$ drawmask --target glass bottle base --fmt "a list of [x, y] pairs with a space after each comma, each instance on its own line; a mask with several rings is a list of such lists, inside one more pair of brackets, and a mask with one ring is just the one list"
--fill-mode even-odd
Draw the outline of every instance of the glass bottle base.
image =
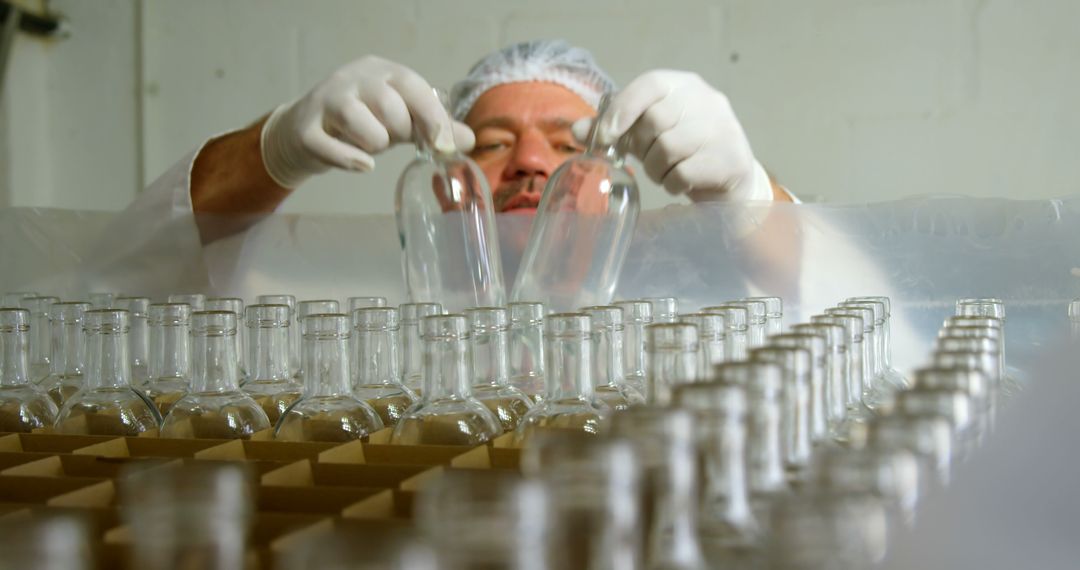
[[249, 439], [254, 433], [269, 429], [271, 425], [262, 408], [250, 397], [238, 391], [217, 393], [190, 393], [176, 402], [163, 422], [160, 437], [169, 438]]
[[375, 410], [363, 401], [350, 396], [305, 398], [299, 401], [283, 414], [275, 430], [275, 439], [289, 441], [344, 442], [364, 438], [384, 427]]

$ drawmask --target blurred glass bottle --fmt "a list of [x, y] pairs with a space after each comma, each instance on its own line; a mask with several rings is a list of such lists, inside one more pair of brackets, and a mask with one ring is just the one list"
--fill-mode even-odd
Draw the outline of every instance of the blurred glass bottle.
[[501, 434], [502, 430], [498, 420], [487, 407], [472, 396], [472, 385], [469, 364], [469, 331], [467, 318], [462, 314], [426, 316], [421, 323], [424, 346], [424, 384], [420, 401], [409, 408], [396, 424], [391, 441], [396, 444], [476, 445], [487, 442]]
[[972, 395], [981, 401], [976, 403], [987, 412], [987, 425], [990, 430], [994, 429], [1001, 396], [1000, 380], [1001, 376], [997, 358], [989, 353], [966, 350], [956, 351], [948, 351], [939, 349], [934, 351], [931, 362], [932, 367], [947, 368], [980, 372], [985, 376], [987, 387], [987, 393], [984, 401], [976, 394]]
[[529, 440], [521, 455], [521, 469], [525, 475], [544, 483], [551, 497], [552, 531], [550, 568], [635, 570], [643, 567], [642, 487], [640, 462], [630, 442], [593, 437], [583, 432], [548, 431], [538, 433]]
[[774, 346], [754, 348], [750, 353], [752, 360], [776, 363], [782, 367], [781, 388], [781, 432], [783, 440], [784, 462], [789, 480], [793, 485], [805, 480], [812, 456], [810, 410], [810, 376], [811, 354], [805, 349]]
[[654, 324], [647, 327], [649, 373], [647, 380], [646, 400], [651, 405], [667, 406], [671, 401], [671, 390], [678, 385], [696, 382], [698, 378], [698, 338], [696, 325], [681, 323], [673, 324]]
[[131, 436], [158, 429], [161, 419], [155, 407], [143, 394], [131, 386], [130, 360], [128, 356], [129, 313], [123, 310], [103, 309], [86, 312], [83, 327], [85, 335], [87, 362], [83, 388], [70, 397], [60, 409], [55, 426], [57, 432], [71, 434]]
[[205, 294], [197, 293], [190, 294], [172, 294], [168, 296], [167, 301], [169, 303], [181, 303], [188, 304], [191, 308], [193, 312], [200, 312], [205, 310], [206, 297]]
[[807, 569], [858, 570], [875, 566], [883, 561], [886, 551], [888, 532], [887, 512], [881, 501], [875, 497], [861, 493], [850, 493], [812, 486], [802, 492], [789, 495], [779, 502], [770, 514], [772, 532], [769, 539], [767, 568], [771, 570], [798, 570]]
[[570, 311], [578, 307], [608, 304], [612, 300], [622, 266], [627, 254], [640, 209], [637, 184], [632, 174], [626, 169], [617, 144], [602, 146], [597, 139], [597, 126], [603, 122], [609, 99], [606, 95], [602, 100], [583, 154], [566, 160], [551, 176], [545, 187], [523, 256], [511, 296], [512, 300], [538, 300], [554, 311]]
[[739, 301], [733, 301], [727, 304], [735, 306], [740, 306], [745, 308], [747, 313], [747, 345], [749, 349], [765, 346], [767, 334], [767, 306], [765, 302], [754, 300], [741, 300]]
[[49, 395], [58, 406], [62, 406], [72, 395], [83, 387], [86, 355], [86, 345], [83, 326], [86, 311], [90, 310], [90, 304], [83, 302], [63, 302], [54, 304], [50, 317], [51, 336], [52, 340], [51, 373], [39, 384]]
[[858, 317], [862, 324], [862, 338], [858, 344], [861, 349], [859, 355], [862, 367], [861, 386], [861, 400], [864, 406], [873, 411], [881, 410], [886, 412], [891, 405], [891, 391], [883, 390], [876, 358], [875, 342], [874, 315], [870, 308], [848, 307], [835, 307], [824, 310], [826, 315], [837, 316], [849, 316]]
[[844, 378], [846, 379], [847, 409], [847, 422], [863, 422], [874, 414], [863, 402], [862, 397], [864, 390], [863, 341], [863, 325], [861, 317], [853, 314], [845, 315], [813, 315], [810, 320], [814, 324], [832, 324], [842, 326], [845, 331], [847, 349], [846, 353]]
[[518, 445], [524, 444], [536, 432], [551, 429], [562, 429], [597, 434], [610, 412], [610, 407], [596, 396], [594, 380], [592, 376], [591, 335], [591, 322], [589, 316], [581, 313], [559, 313], [546, 316], [545, 322], [545, 366], [547, 387], [543, 400], [532, 408], [521, 421], [515, 433], [514, 441]]
[[0, 519], [0, 550], [3, 554], [0, 567], [9, 570], [92, 570], [95, 566], [95, 535], [91, 530], [90, 518], [78, 515], [74, 509], [36, 509], [28, 516], [13, 515]]
[[353, 394], [373, 407], [386, 427], [393, 427], [409, 407], [417, 401], [417, 395], [401, 382], [399, 351], [399, 325], [397, 309], [381, 307], [357, 308], [353, 313], [354, 337], [356, 348], [353, 360], [354, 374], [352, 380]]
[[253, 398], [264, 411], [271, 425], [276, 425], [284, 411], [302, 396], [303, 388], [292, 373], [289, 359], [291, 350], [290, 331], [293, 327], [290, 307], [282, 304], [256, 304], [247, 306], [245, 310], [245, 322], [248, 333], [250, 379], [243, 387], [243, 391]]
[[897, 412], [873, 418], [866, 424], [868, 445], [884, 448], [894, 448], [907, 450], [914, 454], [919, 464], [919, 479], [926, 482], [922, 487], [924, 496], [931, 491], [948, 485], [951, 474], [951, 460], [953, 452], [951, 427], [946, 419], [936, 414], [911, 414], [904, 412]]
[[380, 417], [370, 405], [352, 394], [349, 373], [350, 369], [347, 348], [350, 334], [349, 317], [342, 314], [309, 314], [301, 321], [304, 380], [304, 395], [284, 412], [276, 426], [275, 439], [287, 441], [310, 441], [341, 442], [364, 438], [384, 427]]
[[700, 534], [705, 557], [711, 567], [752, 567], [760, 546], [761, 530], [751, 511], [746, 469], [747, 407], [745, 389], [737, 385], [720, 382], [708, 382], [678, 386], [673, 393], [675, 406], [694, 412], [701, 483]]
[[645, 403], [644, 396], [626, 382], [624, 359], [625, 354], [624, 343], [623, 309], [617, 306], [595, 306], [583, 308], [582, 312], [590, 317], [592, 332], [592, 344], [591, 349], [593, 366], [592, 370], [598, 397], [614, 410], [618, 410]]
[[1080, 340], [1080, 299], [1074, 299], [1069, 303], [1067, 311], [1070, 324], [1070, 332], [1073, 340]]
[[842, 325], [818, 322], [797, 324], [792, 327], [793, 333], [817, 335], [825, 339], [826, 352], [824, 359], [825, 383], [825, 406], [829, 437], [838, 442], [844, 441], [847, 436], [847, 374], [847, 337], [846, 330]]
[[541, 302], [512, 302], [508, 306], [510, 320], [509, 343], [511, 385], [521, 390], [531, 397], [538, 398], [542, 396], [545, 388], [543, 323], [546, 310]]
[[132, 386], [145, 392], [149, 378], [148, 373], [149, 344], [148, 308], [151, 302], [147, 297], [127, 296], [118, 296], [114, 301], [115, 308], [126, 310], [130, 314], [129, 355], [131, 360]]
[[624, 361], [626, 382], [640, 393], [644, 394], [646, 389], [647, 363], [647, 348], [646, 327], [653, 323], [652, 310], [652, 305], [645, 301], [621, 301], [612, 304], [623, 309], [624, 327]]
[[694, 325], [698, 330], [698, 348], [697, 381], [701, 382], [715, 380], [715, 366], [724, 362], [725, 355], [726, 329], [726, 324], [722, 315], [715, 313], [702, 313], [683, 314], [679, 318], [679, 322]]
[[53, 304], [60, 302], [59, 297], [47, 296], [34, 296], [21, 299], [21, 307], [30, 312], [29, 363], [29, 376], [32, 383], [38, 383], [45, 379], [51, 371], [52, 333], [50, 318]]
[[[418, 132], [413, 138], [416, 145], [416, 157], [403, 171], [398, 181], [395, 197], [395, 211], [402, 252], [403, 271], [410, 298], [413, 302], [437, 299], [448, 308], [457, 311], [476, 306], [502, 306], [507, 301], [491, 192], [485, 175], [469, 157], [456, 150], [445, 152], [431, 147]], [[444, 99], [442, 92], [434, 97]]]
[[764, 303], [766, 308], [766, 338], [779, 334], [783, 333], [783, 301], [781, 297], [771, 296], [758, 296], [756, 297], [745, 297], [742, 301], [754, 301]]
[[173, 405], [189, 391], [191, 374], [190, 326], [191, 310], [189, 305], [180, 303], [152, 304], [148, 307], [149, 338], [149, 380], [144, 391], [163, 417], [167, 415]]
[[522, 392], [509, 384], [508, 347], [509, 317], [506, 309], [499, 307], [478, 307], [465, 310], [470, 326], [470, 347], [473, 396], [484, 404], [497, 417], [504, 432], [512, 432], [532, 405], [532, 401]]
[[247, 540], [250, 531], [254, 508], [252, 477], [246, 466], [238, 462], [196, 463], [150, 468], [134, 465], [120, 480], [121, 514], [132, 534], [130, 567], [142, 570], [184, 570], [196, 568], [208, 570], [231, 570], [245, 567]]
[[543, 484], [507, 472], [474, 470], [448, 471], [426, 485], [417, 495], [415, 510], [417, 523], [434, 548], [440, 568], [448, 570], [500, 569], [507, 570], [544, 570], [555, 567], [548, 562], [549, 534], [555, 531], [550, 521], [548, 492]]
[[704, 307], [701, 312], [722, 315], [727, 328], [724, 362], [730, 362], [746, 360], [748, 356], [748, 311], [746, 307], [736, 305], [727, 304], [723, 305]]
[[898, 447], [870, 445], [865, 424], [861, 424], [849, 446], [827, 446], [820, 449], [815, 458], [810, 485], [836, 492], [867, 495], [882, 501], [887, 508], [890, 522], [897, 519], [909, 527], [914, 521], [915, 511], [920, 495], [919, 464], [913, 452]]
[[115, 299], [123, 295], [121, 293], [105, 291], [106, 292], [91, 292], [89, 295], [89, 299], [92, 309], [106, 309], [115, 307]]
[[193, 313], [191, 319], [192, 355], [192, 376], [189, 392], [174, 404], [162, 425], [161, 436], [175, 438], [250, 439], [255, 433], [271, 428], [270, 421], [260, 405], [239, 388], [235, 353], [236, 315], [230, 311], [205, 311]]
[[438, 561], [431, 546], [419, 537], [419, 532], [390, 525], [386, 527], [370, 527], [364, 524], [364, 532], [359, 532], [351, 525], [343, 524], [327, 532], [306, 534], [275, 555], [274, 568], [281, 570], [439, 570]]
[[287, 331], [289, 344], [288, 359], [289, 370], [292, 377], [298, 376], [300, 369], [300, 339], [301, 333], [297, 313], [297, 302], [295, 296], [284, 294], [276, 294], [274, 295], [260, 295], [256, 297], [256, 304], [273, 305], [284, 305], [289, 307], [289, 325]]
[[376, 296], [356, 296], [347, 298], [347, 305], [351, 316], [357, 309], [364, 308], [379, 308], [388, 306], [386, 297]]
[[244, 303], [243, 299], [232, 297], [207, 298], [204, 311], [227, 311], [232, 312], [237, 316], [238, 329], [235, 338], [239, 383], [242, 387], [249, 379], [246, 360], [248, 342], [247, 335], [247, 328], [244, 324], [245, 314]]
[[55, 404], [45, 391], [32, 382], [29, 374], [28, 349], [32, 318], [30, 312], [24, 309], [0, 308], [0, 432], [29, 432], [35, 429], [51, 427], [55, 421], [58, 411]]
[[827, 338], [822, 334], [802, 332], [775, 335], [769, 339], [770, 346], [804, 349], [809, 353], [810, 361], [808, 378], [809, 402], [809, 435], [812, 443], [819, 444], [828, 440], [830, 436], [829, 432], [828, 413], [826, 395], [827, 369]]
[[5, 292], [0, 298], [0, 308], [23, 308], [23, 301], [26, 299], [39, 296], [39, 293], [28, 291], [17, 291], [13, 292]]
[[429, 316], [439, 315], [443, 313], [442, 305], [438, 303], [428, 303], [408, 303], [400, 305], [399, 311], [401, 334], [401, 355], [403, 382], [409, 389], [416, 391], [421, 389], [423, 384], [424, 362], [424, 343], [421, 337], [421, 326], [423, 319]]
[[861, 296], [847, 299], [847, 301], [881, 303], [883, 307], [883, 323], [879, 328], [878, 343], [879, 341], [884, 376], [887, 383], [899, 389], [910, 386], [910, 381], [892, 365], [891, 324], [891, 299], [886, 296]]
[[[990, 317], [1000, 319], [1002, 335], [1002, 353], [1005, 353], [1004, 338], [1005, 329], [1007, 324], [1005, 304], [1000, 298], [963, 298], [956, 301], [956, 315], [966, 317]], [[1008, 366], [1003, 361], [1001, 384], [1003, 395], [1010, 397], [1022, 389], [1022, 378], [1018, 371]]]
[[640, 300], [650, 303], [652, 310], [653, 322], [659, 324], [668, 324], [678, 322], [679, 318], [679, 306], [678, 299], [674, 297], [647, 297]]
[[673, 570], [705, 569], [706, 565], [699, 538], [698, 512], [699, 506], [694, 415], [687, 410], [662, 407], [637, 407], [612, 414], [611, 437], [628, 440], [636, 450], [641, 465], [643, 482], [645, 566], [649, 568]]

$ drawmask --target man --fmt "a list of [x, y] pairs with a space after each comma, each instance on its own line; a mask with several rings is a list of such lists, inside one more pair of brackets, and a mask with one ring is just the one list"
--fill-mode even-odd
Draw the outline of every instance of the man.
[[[189, 191], [195, 213], [259, 214], [274, 211], [307, 178], [334, 167], [363, 173], [375, 168], [374, 156], [392, 146], [422, 136], [437, 149], [468, 151], [489, 179], [496, 211], [535, 210], [546, 180], [565, 159], [583, 151], [582, 142], [602, 94], [616, 87], [588, 52], [561, 41], [542, 40], [511, 45], [482, 59], [453, 90], [450, 117], [427, 84], [415, 71], [378, 57], [366, 56], [342, 67], [299, 100], [280, 107], [254, 125], [209, 141], [194, 158]], [[692, 200], [792, 200], [785, 191], [773, 183], [753, 155], [745, 134], [725, 96], [693, 73], [657, 69], [639, 76], [614, 96], [607, 122], [599, 126], [602, 143], [626, 136], [628, 151], [642, 161], [646, 175], [674, 194], [685, 194]]]

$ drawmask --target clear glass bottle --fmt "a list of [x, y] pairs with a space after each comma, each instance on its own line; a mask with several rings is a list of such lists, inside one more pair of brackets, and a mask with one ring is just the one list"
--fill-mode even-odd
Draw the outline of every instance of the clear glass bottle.
[[537, 432], [552, 429], [574, 430], [596, 435], [610, 413], [610, 407], [596, 396], [594, 380], [591, 373], [592, 362], [591, 351], [591, 321], [588, 315], [577, 313], [558, 313], [547, 316], [545, 320], [545, 364], [547, 387], [544, 398], [525, 415], [515, 432], [514, 442], [518, 445], [525, 444]]
[[304, 380], [304, 395], [283, 413], [275, 428], [275, 439], [286, 441], [344, 442], [364, 438], [384, 427], [380, 417], [370, 405], [352, 394], [347, 346], [350, 333], [350, 318], [343, 314], [309, 314], [301, 321]]
[[401, 334], [401, 354], [403, 383], [410, 389], [416, 391], [420, 390], [423, 384], [424, 362], [424, 343], [421, 338], [421, 323], [425, 317], [443, 314], [442, 304], [434, 303], [408, 303], [400, 305], [399, 311]]
[[167, 301], [169, 303], [181, 303], [188, 304], [191, 308], [193, 312], [200, 312], [205, 310], [206, 297], [205, 294], [197, 293], [190, 294], [172, 294], [168, 296]]
[[387, 301], [386, 297], [376, 296], [356, 296], [347, 298], [347, 305], [351, 316], [357, 309], [364, 308], [378, 308], [387, 307]]
[[722, 315], [727, 328], [724, 362], [730, 362], [746, 360], [748, 356], [748, 312], [746, 307], [733, 305], [719, 305], [703, 308], [702, 312]]
[[1070, 328], [1071, 338], [1075, 340], [1080, 340], [1080, 298], [1071, 301], [1068, 306], [1067, 312], [1070, 324]]
[[103, 309], [114, 308], [116, 298], [122, 296], [120, 292], [91, 292], [89, 295], [89, 299], [92, 309]]
[[239, 382], [241, 387], [247, 382], [249, 378], [246, 363], [247, 327], [243, 325], [245, 316], [244, 302], [241, 298], [229, 297], [215, 297], [206, 299], [205, 311], [227, 311], [232, 312], [237, 316], [238, 330], [235, 339]]
[[131, 360], [132, 386], [145, 392], [149, 379], [148, 372], [149, 345], [148, 308], [150, 304], [149, 298], [133, 296], [117, 296], [114, 301], [115, 308], [126, 310], [130, 314], [129, 355]]
[[740, 306], [745, 308], [747, 312], [747, 345], [749, 349], [760, 347], [766, 345], [767, 331], [767, 307], [766, 303], [762, 301], [746, 300], [728, 302], [729, 305]]
[[888, 521], [886, 508], [878, 498], [864, 493], [849, 493], [812, 485], [802, 492], [789, 495], [779, 502], [770, 515], [772, 533], [769, 538], [766, 567], [772, 570], [826, 569], [851, 570], [875, 567], [881, 563], [886, 553], [888, 534]]
[[303, 378], [304, 371], [303, 366], [305, 359], [303, 352], [304, 348], [303, 337], [303, 321], [306, 317], [317, 314], [340, 314], [340, 305], [337, 300], [327, 299], [318, 299], [316, 300], [307, 300], [299, 301], [297, 305], [297, 314], [296, 323], [298, 327], [298, 332], [301, 338], [300, 347], [300, 371], [297, 377], [302, 384], [306, 384]]
[[292, 373], [290, 361], [291, 341], [290, 331], [293, 327], [292, 310], [289, 306], [281, 304], [256, 304], [245, 307], [245, 324], [248, 331], [249, 347], [250, 379], [243, 387], [243, 391], [254, 399], [261, 407], [272, 425], [276, 425], [282, 414], [302, 396], [303, 388]]
[[892, 362], [891, 327], [891, 298], [884, 296], [861, 296], [846, 299], [850, 302], [868, 302], [881, 304], [883, 312], [882, 318], [883, 322], [879, 325], [877, 338], [883, 373], [884, 378], [887, 384], [892, 386], [896, 389], [902, 389], [912, 385], [900, 372], [893, 367]]
[[83, 327], [86, 345], [86, 359], [85, 386], [69, 398], [60, 409], [55, 426], [56, 432], [68, 434], [131, 436], [156, 430], [159, 426], [161, 419], [155, 407], [144, 395], [131, 386], [130, 360], [128, 354], [129, 314], [125, 310], [104, 309], [86, 311]]
[[747, 423], [746, 464], [751, 507], [755, 520], [767, 524], [769, 509], [778, 498], [788, 493], [788, 485], [784, 467], [784, 446], [782, 432], [782, 409], [781, 405], [783, 369], [778, 363], [759, 361], [741, 361], [722, 364], [717, 370], [719, 381], [742, 387], [746, 393], [748, 413]]
[[950, 368], [955, 370], [974, 371], [980, 372], [985, 376], [988, 388], [985, 402], [977, 400], [976, 404], [986, 409], [986, 423], [988, 430], [992, 430], [995, 426], [1000, 397], [1000, 382], [1001, 376], [997, 359], [992, 354], [965, 350], [961, 351], [947, 351], [938, 349], [934, 352], [931, 361], [931, 366], [938, 368]]
[[35, 429], [51, 427], [55, 422], [58, 409], [47, 393], [30, 380], [28, 357], [32, 316], [26, 309], [3, 308], [0, 312], [0, 432], [29, 432]]
[[808, 418], [810, 439], [813, 444], [820, 444], [830, 439], [828, 416], [829, 415], [826, 397], [827, 367], [827, 358], [828, 350], [826, 337], [820, 334], [803, 332], [774, 335], [769, 342], [773, 346], [804, 349], [809, 353], [810, 361], [808, 389], [809, 389], [809, 414]]
[[719, 382], [707, 382], [680, 386], [675, 389], [673, 399], [676, 406], [694, 413], [700, 471], [703, 479], [701, 483], [700, 534], [705, 557], [711, 567], [753, 567], [752, 561], [758, 552], [761, 530], [750, 508], [748, 481], [746, 470], [747, 408], [745, 389], [734, 384]]
[[184, 570], [197, 568], [205, 570], [229, 570], [247, 567], [247, 546], [254, 510], [253, 474], [241, 462], [194, 462], [151, 468], [136, 465], [120, 479], [121, 514], [131, 533], [131, 567], [143, 570]]
[[290, 373], [291, 377], [297, 377], [300, 372], [300, 338], [301, 334], [297, 314], [297, 302], [295, 296], [283, 294], [277, 294], [273, 295], [260, 295], [256, 297], [256, 304], [273, 305], [284, 305], [289, 307], [289, 319], [290, 325], [287, 329], [289, 344], [288, 360]]
[[[1003, 336], [1007, 322], [1005, 304], [1000, 298], [964, 298], [956, 301], [956, 315], [966, 317], [990, 317], [999, 319]], [[1001, 385], [1002, 393], [1007, 396], [1014, 395], [1022, 389], [1022, 384], [1020, 376], [1017, 371], [1009, 367], [1003, 361], [1001, 371]], [[1003, 342], [1002, 353], [1004, 354], [1005, 350]]]
[[715, 380], [715, 366], [724, 362], [725, 355], [726, 329], [726, 324], [722, 315], [714, 313], [702, 313], [681, 314], [678, 321], [696, 326], [698, 330], [698, 370], [697, 381], [701, 382]]
[[448, 471], [425, 485], [416, 498], [415, 515], [418, 525], [433, 547], [439, 560], [439, 568], [447, 570], [500, 569], [511, 570], [543, 570], [556, 567], [546, 559], [551, 553], [548, 542], [552, 526], [548, 490], [541, 482], [527, 479], [507, 472], [474, 470]]
[[297, 541], [290, 541], [289, 548], [277, 554], [273, 567], [279, 570], [310, 570], [314, 569], [353, 570], [439, 570], [438, 561], [432, 548], [412, 529], [407, 530], [388, 525], [390, 528], [372, 528], [364, 525], [366, 531], [370, 528], [374, 532], [358, 532], [353, 526], [343, 525], [328, 531], [299, 536]]
[[671, 390], [678, 385], [696, 382], [698, 378], [698, 341], [697, 326], [680, 322], [672, 324], [653, 324], [646, 327], [648, 352], [649, 374], [647, 381], [646, 400], [651, 405], [667, 406], [671, 401]]
[[538, 433], [529, 440], [521, 455], [521, 469], [526, 476], [542, 481], [549, 490], [553, 516], [553, 528], [551, 568], [637, 569], [643, 567], [642, 485], [641, 464], [630, 442], [590, 436], [584, 432], [548, 431]]
[[451, 310], [457, 311], [476, 306], [502, 306], [507, 302], [491, 191], [486, 176], [470, 158], [459, 151], [444, 152], [429, 146], [423, 136], [413, 136], [416, 147], [416, 157], [403, 171], [398, 181], [395, 197], [395, 211], [402, 252], [403, 271], [410, 299], [414, 302], [437, 299]]
[[742, 301], [755, 301], [764, 303], [766, 307], [766, 338], [779, 334], [783, 333], [783, 301], [781, 297], [773, 296], [759, 296], [757, 297], [746, 297]]
[[605, 305], [611, 302], [622, 266], [627, 254], [640, 209], [637, 185], [633, 175], [627, 170], [616, 143], [605, 147], [597, 141], [597, 125], [603, 123], [608, 99], [605, 95], [587, 141], [585, 152], [564, 162], [551, 176], [546, 184], [521, 262], [511, 297], [513, 301], [540, 300], [553, 310], [567, 311], [584, 306]]
[[667, 324], [679, 322], [679, 304], [677, 298], [673, 297], [647, 297], [640, 300], [650, 303], [652, 310], [653, 322], [659, 324]]
[[148, 381], [144, 393], [151, 400], [162, 417], [166, 416], [174, 404], [190, 390], [191, 370], [190, 328], [191, 310], [190, 305], [179, 303], [151, 304], [148, 309], [149, 339], [149, 358]]
[[420, 401], [409, 408], [396, 425], [390, 442], [397, 444], [479, 445], [493, 439], [502, 433], [499, 421], [486, 406], [472, 396], [472, 385], [469, 367], [469, 331], [467, 318], [462, 314], [426, 316], [421, 323], [424, 346], [424, 363], [423, 388]]
[[974, 412], [971, 398], [961, 390], [947, 387], [935, 387], [917, 386], [897, 394], [896, 407], [899, 412], [911, 415], [936, 415], [946, 419], [950, 423], [954, 444], [953, 451], [955, 459], [964, 460], [970, 457], [980, 443], [978, 434], [975, 430]]
[[970, 350], [988, 353], [997, 357], [997, 370], [999, 374], [1004, 370], [1003, 335], [1001, 329], [988, 326], [967, 326], [953, 325], [942, 328], [939, 332], [939, 337], [936, 343], [936, 349], [946, 351], [957, 351]]
[[855, 315], [831, 315], [816, 315], [811, 317], [811, 322], [815, 324], [834, 324], [844, 327], [846, 336], [847, 356], [845, 364], [845, 377], [847, 381], [847, 411], [846, 415], [849, 422], [863, 422], [874, 413], [864, 404], [862, 399], [864, 391], [863, 338], [863, 326], [862, 317]]
[[402, 383], [399, 354], [399, 322], [397, 309], [382, 307], [358, 308], [353, 312], [354, 338], [356, 346], [354, 354], [353, 394], [373, 407], [386, 427], [394, 427], [407, 409], [417, 401], [417, 395]]
[[883, 388], [876, 356], [876, 346], [873, 311], [869, 308], [849, 307], [837, 307], [825, 309], [825, 314], [835, 316], [855, 316], [861, 319], [863, 330], [862, 340], [859, 344], [861, 348], [860, 359], [862, 366], [862, 403], [868, 408], [873, 411], [881, 410], [886, 411], [890, 408], [892, 392]]
[[807, 334], [818, 335], [826, 340], [825, 369], [825, 405], [829, 437], [838, 442], [843, 442], [847, 436], [848, 383], [847, 378], [847, 343], [848, 339], [845, 328], [839, 324], [817, 323], [794, 324], [792, 331], [798, 334]]
[[613, 438], [621, 438], [630, 442], [637, 452], [642, 470], [644, 508], [645, 550], [645, 567], [650, 568], [677, 570], [704, 569], [706, 565], [698, 536], [698, 472], [694, 423], [695, 416], [689, 410], [658, 407], [638, 407], [613, 413], [610, 432]]
[[879, 403], [871, 407], [877, 409], [884, 407], [888, 408], [897, 391], [907, 387], [906, 381], [895, 384], [888, 374], [885, 365], [884, 327], [886, 323], [884, 303], [877, 301], [847, 301], [840, 303], [839, 308], [863, 310], [867, 317], [873, 319], [874, 328], [872, 335], [864, 338], [870, 359], [870, 371], [873, 375], [873, 380], [870, 385], [869, 401]]
[[782, 415], [781, 430], [783, 439], [784, 461], [789, 480], [794, 484], [805, 480], [812, 456], [812, 447], [810, 413], [810, 378], [811, 354], [807, 349], [773, 346], [754, 348], [750, 352], [751, 360], [777, 363], [782, 367], [781, 394]]
[[890, 514], [910, 526], [913, 522], [919, 497], [919, 465], [913, 453], [905, 449], [867, 445], [866, 430], [861, 430], [856, 439], [860, 440], [847, 447], [831, 446], [822, 447], [815, 457], [811, 485], [839, 493], [866, 495], [882, 501]]
[[18, 291], [14, 292], [5, 292], [0, 298], [0, 308], [23, 308], [23, 301], [26, 299], [39, 296], [38, 292], [22, 291]]
[[542, 303], [521, 301], [508, 304], [510, 320], [509, 340], [511, 385], [535, 399], [541, 397], [545, 389], [543, 325], [545, 309]]
[[60, 302], [59, 297], [49, 296], [35, 296], [22, 299], [22, 307], [29, 311], [31, 316], [30, 327], [29, 352], [29, 373], [31, 382], [38, 383], [44, 380], [51, 372], [52, 348], [52, 330], [50, 319], [53, 304]]
[[174, 404], [162, 423], [161, 437], [184, 438], [248, 439], [258, 432], [272, 428], [270, 421], [260, 405], [240, 389], [235, 356], [236, 315], [230, 311], [193, 312], [191, 319], [192, 355], [192, 376], [189, 392]]
[[512, 432], [532, 405], [532, 401], [522, 392], [509, 384], [508, 346], [509, 317], [506, 309], [499, 307], [478, 307], [466, 310], [465, 315], [469, 319], [472, 383], [472, 396], [482, 402], [497, 417], [504, 432]]
[[919, 480], [927, 483], [921, 486], [923, 495], [929, 494], [933, 489], [948, 486], [951, 475], [951, 460], [953, 453], [951, 426], [945, 418], [936, 414], [922, 414], [916, 415], [900, 412], [872, 418], [866, 425], [868, 445], [880, 448], [905, 449], [914, 454], [919, 464]]
[[72, 395], [83, 387], [84, 381], [83, 376], [85, 371], [86, 345], [83, 330], [84, 315], [91, 307], [89, 303], [81, 302], [63, 302], [54, 304], [50, 317], [50, 323], [52, 343], [51, 373], [38, 384], [44, 389], [58, 406], [62, 406]]
[[595, 306], [583, 308], [582, 312], [590, 317], [592, 329], [592, 347], [593, 376], [596, 384], [596, 395], [614, 410], [625, 409], [633, 405], [645, 404], [644, 396], [626, 382], [624, 359], [625, 354], [624, 339], [623, 310], [617, 306]]
[[646, 387], [647, 365], [647, 348], [646, 327], [653, 323], [652, 310], [652, 305], [645, 301], [621, 301], [612, 304], [623, 309], [624, 325], [624, 343], [625, 353], [624, 358], [626, 382], [640, 393], [644, 394]]
[[0, 550], [3, 554], [2, 564], [5, 569], [66, 570], [91, 570], [95, 568], [93, 552], [95, 544], [100, 540], [97, 530], [91, 532], [89, 517], [78, 516], [76, 509], [36, 508], [31, 511], [22, 511], [0, 519]]

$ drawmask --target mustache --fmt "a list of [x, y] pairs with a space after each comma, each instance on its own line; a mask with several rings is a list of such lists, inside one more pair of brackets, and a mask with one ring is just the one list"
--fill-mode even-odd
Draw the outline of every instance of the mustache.
[[523, 192], [530, 193], [541, 193], [544, 186], [537, 176], [531, 176], [526, 178], [518, 179], [501, 186], [495, 196], [493, 196], [493, 200], [496, 211], [502, 211], [505, 205], [517, 196]]

